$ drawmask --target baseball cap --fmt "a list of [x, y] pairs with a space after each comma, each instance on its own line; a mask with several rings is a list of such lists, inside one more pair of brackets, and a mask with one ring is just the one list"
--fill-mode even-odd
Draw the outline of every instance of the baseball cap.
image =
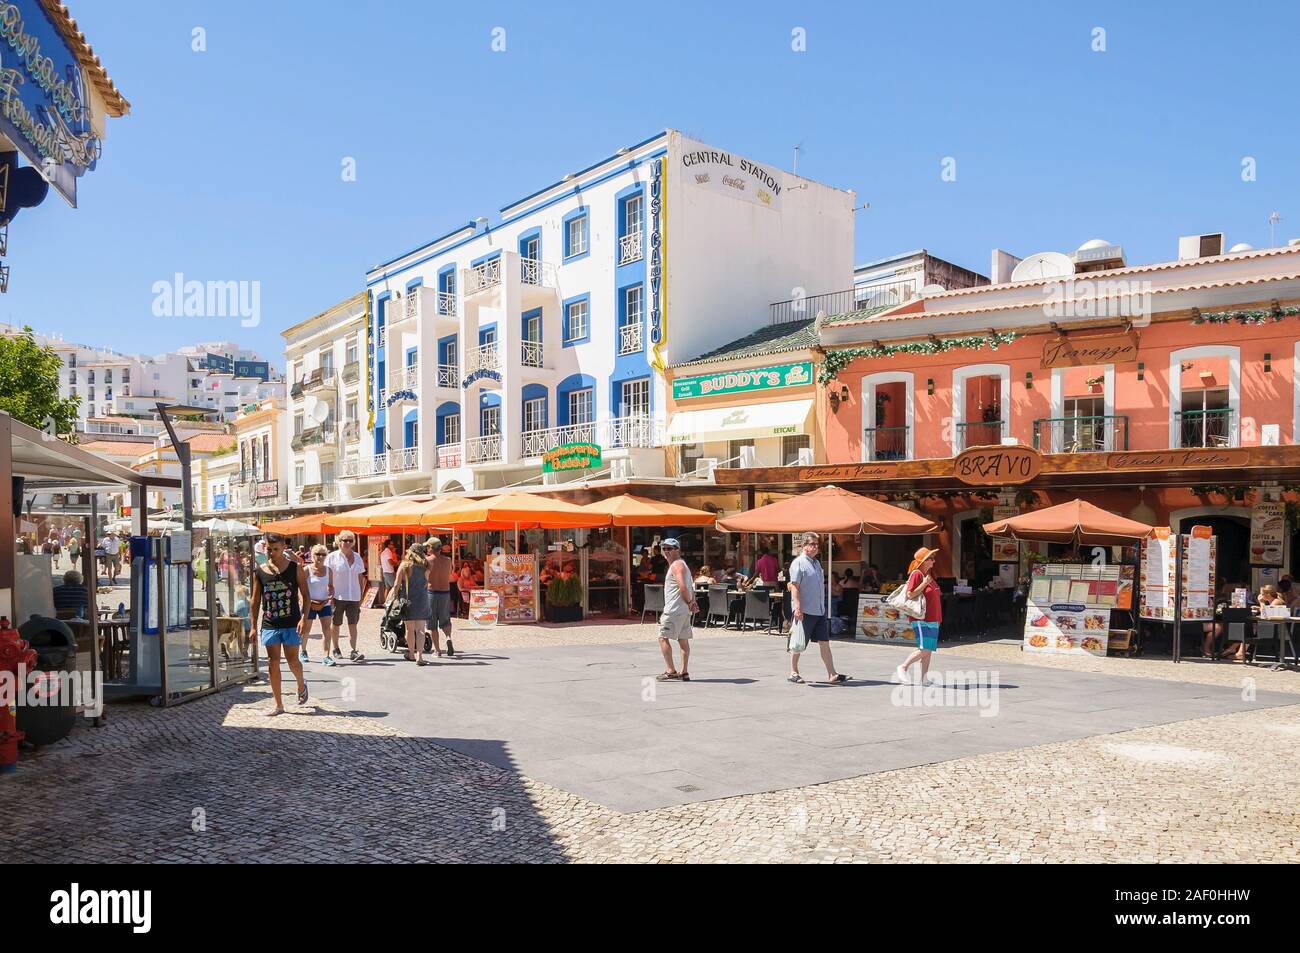
[[661, 541], [660, 546], [663, 547], [669, 547], [677, 549], [681, 549], [679, 541], [675, 538], [666, 538]]
[[433, 537], [429, 537], [425, 545], [428, 547], [441, 547], [442, 543], [441, 539], [435, 536]]

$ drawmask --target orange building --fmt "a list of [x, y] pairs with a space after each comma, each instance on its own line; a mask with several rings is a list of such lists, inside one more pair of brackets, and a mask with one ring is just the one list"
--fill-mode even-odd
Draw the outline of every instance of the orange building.
[[[1120, 249], [1093, 241], [1063, 264], [1061, 255], [1043, 269], [1052, 276], [925, 295], [901, 305], [825, 316], [817, 332], [822, 360], [816, 411], [826, 465], [718, 471], [718, 483], [793, 493], [828, 481], [913, 504], [940, 522], [940, 572], [982, 582], [997, 572], [980, 526], [999, 497], [1023, 510], [1082, 497], [1113, 511], [1159, 525], [1211, 524], [1220, 538], [1219, 565], [1248, 583], [1250, 505], [1260, 492], [1295, 502], [1300, 473], [1300, 246], [1241, 251], [1125, 268]], [[971, 447], [1011, 445], [1035, 448], [1032, 478], [959, 475], [958, 458]], [[1279, 574], [1300, 559], [1288, 544]]]

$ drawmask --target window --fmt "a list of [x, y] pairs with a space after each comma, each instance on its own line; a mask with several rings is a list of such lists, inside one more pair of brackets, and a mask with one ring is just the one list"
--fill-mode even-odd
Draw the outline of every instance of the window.
[[523, 431], [527, 433], [546, 429], [546, 398], [534, 398], [523, 402]]
[[521, 242], [520, 247], [520, 252], [521, 258], [534, 261], [539, 258], [540, 244], [540, 238], [534, 235]]
[[810, 448], [811, 444], [809, 435], [784, 435], [782, 439], [782, 457], [783, 465], [788, 466], [798, 465], [799, 461], [800, 451]]
[[459, 413], [448, 414], [444, 419], [443, 445], [456, 444], [460, 443], [460, 417]]
[[620, 409], [622, 417], [641, 417], [648, 416], [650, 412], [650, 401], [649, 394], [650, 382], [648, 378], [642, 378], [637, 380], [624, 382], [621, 386], [621, 394]]
[[566, 342], [578, 342], [589, 338], [589, 306], [586, 298], [569, 303], [566, 310], [566, 317], [565, 338]]
[[456, 271], [453, 269], [445, 273], [444, 278], [444, 292], [453, 297], [456, 293]]
[[566, 221], [565, 227], [565, 258], [569, 259], [584, 255], [588, 250], [588, 216], [584, 213]]
[[528, 342], [537, 343], [541, 341], [541, 314], [536, 314], [526, 318], [524, 326], [524, 340]]
[[1097, 396], [1066, 398], [1063, 405], [1063, 415], [1066, 419], [1060, 422], [1061, 430], [1060, 449], [1066, 452], [1098, 452], [1106, 449], [1106, 435], [1104, 397]]
[[1182, 405], [1180, 415], [1181, 447], [1218, 447], [1231, 445], [1233, 430], [1229, 388], [1207, 388], [1182, 391], [1181, 398]]
[[294, 428], [293, 432], [294, 436], [299, 436], [302, 434], [304, 425], [304, 415], [300, 413], [294, 416]]
[[458, 366], [458, 343], [454, 338], [446, 343], [445, 350], [445, 364], [453, 368]]
[[500, 408], [496, 406], [488, 406], [481, 408], [481, 436], [485, 436], [499, 435], [500, 431]]
[[321, 483], [326, 486], [331, 486], [335, 480], [335, 466], [333, 462], [322, 463], [320, 469]]
[[643, 287], [639, 285], [625, 289], [625, 306], [623, 318], [623, 326], [639, 325], [642, 320]]
[[294, 483], [295, 487], [300, 488], [305, 484], [305, 467], [300, 464], [295, 466], [294, 477]]
[[483, 346], [497, 343], [497, 331], [495, 326], [480, 330], [480, 345]]
[[699, 443], [685, 444], [679, 446], [679, 472], [684, 475], [694, 474], [697, 469], [698, 461], [704, 457], [704, 445]]
[[350, 399], [346, 402], [345, 411], [345, 420], [349, 423], [357, 423], [359, 406], [357, 399]]
[[358, 344], [355, 338], [351, 337], [347, 341], [345, 363], [348, 364], [356, 363], [358, 360]]
[[742, 449], [747, 447], [751, 448], [755, 446], [755, 441], [752, 439], [744, 440], [732, 440], [728, 441], [728, 462], [724, 465], [729, 466], [739, 466]]
[[327, 378], [333, 375], [334, 363], [333, 348], [327, 349], [322, 349], [319, 353], [319, 362], [322, 373], [322, 377]]
[[569, 424], [588, 424], [594, 421], [594, 393], [591, 387], [571, 392], [568, 397], [569, 407]]
[[627, 199], [624, 205], [624, 235], [631, 235], [640, 232], [642, 226], [643, 208], [643, 200], [641, 195], [635, 195]]

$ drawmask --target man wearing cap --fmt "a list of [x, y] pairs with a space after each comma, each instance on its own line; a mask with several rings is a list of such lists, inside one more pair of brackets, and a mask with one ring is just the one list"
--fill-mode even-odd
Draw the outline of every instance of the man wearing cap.
[[452, 641], [451, 603], [450, 582], [452, 570], [452, 560], [442, 553], [442, 540], [437, 537], [430, 537], [426, 543], [427, 565], [426, 576], [431, 608], [431, 630], [434, 646], [439, 658], [443, 654], [439, 639], [439, 629], [446, 637], [446, 655], [454, 658], [454, 647]]
[[909, 684], [909, 668], [918, 660], [921, 664], [921, 684], [934, 684], [934, 679], [928, 671], [932, 654], [937, 648], [941, 616], [941, 597], [940, 588], [932, 575], [937, 550], [922, 547], [916, 551], [909, 569], [906, 598], [911, 599], [918, 593], [923, 593], [926, 609], [923, 619], [913, 620], [913, 627], [916, 634], [917, 648], [895, 671], [895, 680], [901, 684]]
[[[808, 643], [817, 643], [830, 684], [844, 684], [850, 677], [836, 672], [830, 646], [830, 626], [826, 603], [827, 595], [826, 579], [817, 557], [819, 550], [819, 535], [809, 532], [803, 534], [801, 552], [791, 563], [788, 577], [793, 619], [801, 623]], [[790, 652], [791, 670], [787, 680], [798, 685], [804, 682], [798, 671], [800, 653]]]
[[[676, 680], [689, 683], [689, 648], [692, 635], [692, 617], [698, 611], [692, 578], [686, 563], [681, 557], [680, 542], [673, 537], [662, 541], [659, 547], [668, 563], [664, 578], [664, 608], [660, 616], [659, 643], [666, 665], [665, 672], [656, 677], [660, 681]], [[680, 670], [675, 668], [671, 643], [671, 639], [677, 639], [681, 651], [682, 661]]]

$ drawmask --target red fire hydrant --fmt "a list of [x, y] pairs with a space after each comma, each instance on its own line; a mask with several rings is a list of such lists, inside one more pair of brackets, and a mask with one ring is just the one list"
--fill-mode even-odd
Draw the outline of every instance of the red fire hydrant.
[[6, 617], [0, 616], [0, 678], [5, 684], [0, 684], [0, 773], [9, 773], [15, 771], [18, 757], [18, 743], [24, 735], [16, 729], [16, 706], [20, 693], [24, 691], [24, 674], [35, 666], [38, 660], [37, 653], [26, 640], [22, 639]]

